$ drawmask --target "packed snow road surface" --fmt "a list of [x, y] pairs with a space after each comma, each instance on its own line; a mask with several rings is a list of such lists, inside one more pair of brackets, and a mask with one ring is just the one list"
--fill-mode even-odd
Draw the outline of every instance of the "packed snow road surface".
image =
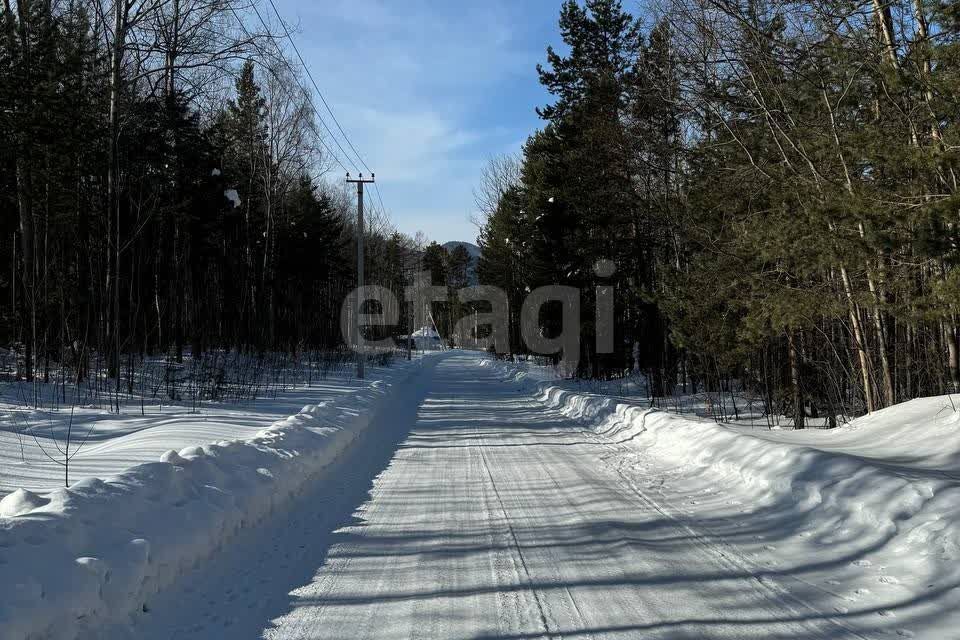
[[453, 353], [427, 360], [417, 377], [397, 390], [395, 404], [377, 434], [371, 433], [313, 492], [300, 497], [288, 516], [241, 534], [236, 542], [151, 603], [150, 610], [116, 637], [297, 640], [344, 639], [616, 638], [673, 639], [882, 638], [897, 628], [888, 623], [867, 630], [828, 608], [826, 593], [822, 603], [795, 597], [788, 580], [773, 580], [734, 546], [704, 533], [649, 489], [663, 479], [635, 477], [625, 443], [596, 434], [501, 379], [494, 368], [481, 366], [476, 355]]

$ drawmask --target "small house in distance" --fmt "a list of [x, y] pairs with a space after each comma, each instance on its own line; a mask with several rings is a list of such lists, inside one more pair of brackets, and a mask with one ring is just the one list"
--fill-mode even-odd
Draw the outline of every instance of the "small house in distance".
[[[441, 337], [433, 327], [428, 326], [424, 326], [411, 334], [413, 341], [412, 347], [417, 350], [442, 350], [444, 347]], [[402, 348], [407, 347], [408, 335], [403, 335], [398, 338], [398, 346]]]

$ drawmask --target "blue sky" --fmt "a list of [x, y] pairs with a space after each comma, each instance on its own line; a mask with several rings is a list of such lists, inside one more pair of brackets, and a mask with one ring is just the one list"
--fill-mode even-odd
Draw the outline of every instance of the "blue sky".
[[375, 171], [383, 199], [395, 225], [409, 235], [421, 229], [433, 241], [476, 240], [476, 227], [469, 221], [474, 210], [472, 193], [487, 157], [518, 150], [529, 134], [541, 124], [533, 109], [548, 100], [538, 82], [534, 65], [545, 60], [546, 45], [558, 43], [557, 22], [561, 0], [317, 0], [311, 1], [277, 0], [277, 5], [285, 20], [297, 28], [294, 37], [329, 105], [369, 166]]

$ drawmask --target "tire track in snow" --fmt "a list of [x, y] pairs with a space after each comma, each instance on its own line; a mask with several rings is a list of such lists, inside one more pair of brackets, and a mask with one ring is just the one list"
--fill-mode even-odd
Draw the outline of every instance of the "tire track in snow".
[[[764, 573], [764, 569], [756, 567], [750, 560], [728, 543], [709, 534], [694, 528], [669, 509], [643, 491], [629, 475], [623, 471], [624, 464], [611, 464], [610, 457], [598, 456], [599, 460], [616, 474], [631, 492], [666, 518], [670, 519], [685, 530], [707, 552], [714, 556], [718, 563], [726, 565], [732, 570], [756, 575]], [[774, 603], [786, 609], [798, 617], [803, 614], [793, 605], [798, 605], [822, 620], [837, 627], [850, 637], [862, 640], [871, 640], [871, 636], [866, 635], [802, 600], [771, 579], [766, 579], [762, 576], [754, 579], [763, 589], [756, 589], [772, 599]], [[589, 430], [582, 430], [583, 435], [597, 439], [598, 444], [615, 450], [618, 460], [629, 460], [635, 453], [622, 445], [609, 440]], [[832, 595], [836, 595], [808, 582], [800, 580], [806, 584]], [[821, 632], [810, 620], [811, 631]]]
[[476, 449], [479, 453], [482, 464], [495, 495], [499, 510], [509, 533], [512, 547], [523, 571], [523, 576], [527, 584], [527, 588], [534, 598], [539, 615], [540, 622], [545, 636], [549, 638], [562, 638], [562, 635], [551, 633], [545, 607], [535, 586], [520, 544], [510, 519], [506, 512], [502, 498], [487, 461], [482, 443]]

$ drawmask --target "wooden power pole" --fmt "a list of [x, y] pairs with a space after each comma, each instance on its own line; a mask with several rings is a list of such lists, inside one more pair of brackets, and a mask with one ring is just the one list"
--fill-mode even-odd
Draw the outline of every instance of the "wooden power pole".
[[357, 355], [357, 379], [364, 379], [364, 355], [361, 348], [360, 319], [361, 311], [360, 307], [362, 302], [360, 290], [364, 285], [364, 209], [363, 205], [364, 185], [375, 182], [375, 174], [371, 173], [370, 178], [364, 178], [361, 172], [357, 178], [351, 178], [348, 171], [346, 178], [347, 183], [355, 183], [357, 187], [357, 204], [358, 208], [357, 221], [357, 275], [356, 306], [354, 310], [354, 326]]

